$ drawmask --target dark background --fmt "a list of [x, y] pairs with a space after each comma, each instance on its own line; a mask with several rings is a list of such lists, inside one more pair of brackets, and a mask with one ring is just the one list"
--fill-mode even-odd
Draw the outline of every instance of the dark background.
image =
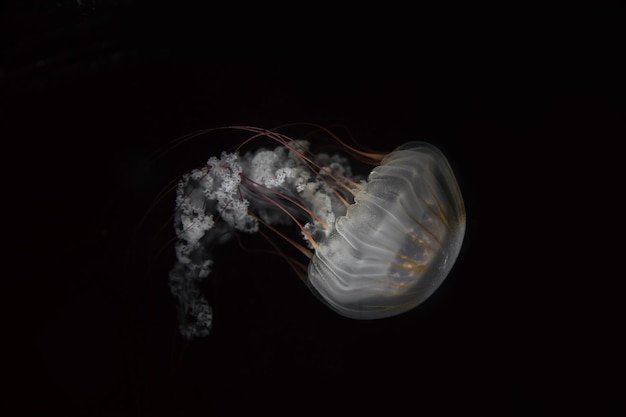
[[[625, 91], [618, 60], [624, 45], [624, 2], [610, 1], [563, 7], [521, 8], [464, 7], [441, 10], [361, 9], [344, 12], [331, 8], [255, 10], [239, 5], [201, 9], [184, 4], [157, 6], [138, 1], [75, 1], [3, 3], [0, 79], [0, 133], [4, 148], [4, 205], [7, 228], [3, 277], [3, 378], [7, 384], [0, 397], [2, 415], [32, 415], [59, 411], [66, 415], [125, 416], [249, 415], [260, 411], [281, 414], [438, 412], [460, 411], [502, 415], [533, 415], [586, 409], [599, 416], [624, 413], [623, 304], [618, 295], [620, 274], [607, 265], [619, 257], [619, 246], [611, 241], [621, 226], [620, 150], [625, 138]], [[216, 313], [212, 335], [190, 343], [178, 336], [175, 303], [167, 286], [167, 272], [173, 263], [172, 194], [158, 200], [159, 192], [179, 175], [238, 142], [232, 135], [211, 134], [173, 150], [166, 147], [172, 140], [199, 129], [230, 125], [249, 125], [270, 128], [295, 121], [333, 126], [366, 146], [387, 152], [408, 140], [426, 140], [442, 148], [454, 168], [465, 199], [468, 227], [462, 252], [449, 278], [427, 302], [401, 317], [364, 323], [339, 317], [316, 300], [281, 259], [243, 251], [234, 243], [218, 249], [215, 270], [204, 287]]]

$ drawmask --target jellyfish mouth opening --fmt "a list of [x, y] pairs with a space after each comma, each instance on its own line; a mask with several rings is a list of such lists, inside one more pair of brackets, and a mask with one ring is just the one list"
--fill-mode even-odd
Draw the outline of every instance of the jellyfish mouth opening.
[[[245, 127], [244, 129], [253, 131], [255, 135], [236, 148], [238, 152], [244, 144], [262, 136], [273, 140], [286, 150], [289, 154], [310, 177], [308, 181], [315, 181], [318, 186], [326, 191], [317, 198], [332, 200], [336, 208], [331, 209], [333, 216], [318, 214], [315, 207], [321, 205], [313, 198], [303, 196], [305, 185], [277, 187], [271, 185], [243, 172], [239, 173], [241, 181], [239, 196], [242, 200], [255, 200], [258, 207], [270, 207], [270, 210], [261, 210], [251, 214], [261, 226], [270, 231], [271, 235], [262, 231], [258, 231], [273, 248], [276, 254], [285, 260], [303, 282], [307, 283], [307, 265], [289, 255], [272, 237], [278, 237], [308, 259], [313, 257], [314, 252], [318, 250], [318, 242], [324, 239], [332, 232], [337, 216], [345, 214], [346, 210], [354, 201], [354, 194], [362, 185], [336, 166], [325, 164], [308, 149], [308, 145], [277, 132]], [[280, 225], [295, 225], [306, 243], [298, 242], [280, 229]], [[275, 221], [276, 212], [283, 215], [285, 221]], [[268, 211], [272, 213], [272, 218], [266, 214]]]

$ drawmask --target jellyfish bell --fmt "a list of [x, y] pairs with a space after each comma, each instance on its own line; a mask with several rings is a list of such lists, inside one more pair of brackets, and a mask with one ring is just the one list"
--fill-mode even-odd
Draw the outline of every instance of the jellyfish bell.
[[353, 319], [375, 319], [393, 316], [412, 309], [428, 298], [441, 284], [449, 273], [459, 253], [465, 232], [465, 218], [464, 205], [459, 188], [449, 164], [443, 154], [433, 146], [423, 142], [410, 142], [398, 148], [383, 159], [380, 166], [373, 169], [364, 185], [355, 195], [353, 204], [348, 207], [345, 215], [338, 218], [331, 234], [319, 243], [308, 269], [309, 287], [337, 313]]
[[[177, 187], [175, 217], [177, 263], [170, 272], [170, 289], [179, 301], [180, 330], [186, 338], [209, 334], [212, 322], [212, 310], [195, 285], [210, 274], [213, 263], [212, 248], [231, 238], [238, 232], [263, 234], [313, 292], [336, 313], [354, 319], [379, 319], [403, 313], [415, 307], [425, 300], [438, 288], [450, 271], [459, 253], [465, 230], [465, 215], [462, 197], [453, 173], [444, 155], [433, 146], [423, 142], [410, 142], [385, 155], [360, 151], [344, 143], [327, 129], [317, 126], [349, 153], [376, 165], [365, 179], [354, 175], [347, 159], [339, 154], [312, 153], [309, 141], [292, 138], [276, 130], [240, 126], [227, 128], [251, 133], [250, 137], [233, 152], [210, 158], [206, 164], [183, 175]], [[289, 242], [309, 259], [308, 266], [283, 252], [274, 240]], [[264, 148], [243, 152], [243, 146], [259, 138], [268, 138], [279, 144], [273, 148]], [[285, 224], [297, 225], [304, 243], [277, 228]]]

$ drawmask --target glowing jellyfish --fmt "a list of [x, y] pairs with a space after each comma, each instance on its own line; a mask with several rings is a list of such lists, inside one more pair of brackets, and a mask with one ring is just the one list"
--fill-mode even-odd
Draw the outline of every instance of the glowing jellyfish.
[[[428, 298], [446, 278], [458, 256], [465, 232], [465, 214], [463, 200], [453, 173], [444, 155], [433, 146], [423, 142], [410, 142], [385, 155], [361, 152], [342, 144], [349, 151], [378, 164], [365, 179], [354, 176], [347, 159], [338, 155], [312, 154], [306, 140], [294, 140], [276, 131], [249, 127], [233, 127], [254, 133], [246, 142], [259, 137], [269, 137], [280, 144], [273, 149], [261, 149], [243, 154], [237, 151], [210, 158], [206, 165], [185, 174], [178, 184], [175, 215], [177, 263], [170, 273], [170, 288], [179, 301], [181, 333], [187, 338], [209, 334], [212, 321], [212, 310], [198, 289], [197, 283], [208, 275], [213, 262], [211, 248], [233, 237], [236, 231], [256, 233], [261, 225], [287, 240], [310, 259], [308, 267], [293, 258], [285, 258], [311, 290], [335, 312], [353, 319], [377, 319], [393, 316], [410, 310]], [[297, 224], [307, 247], [280, 232], [274, 225]], [[322, 130], [341, 143], [331, 132]]]

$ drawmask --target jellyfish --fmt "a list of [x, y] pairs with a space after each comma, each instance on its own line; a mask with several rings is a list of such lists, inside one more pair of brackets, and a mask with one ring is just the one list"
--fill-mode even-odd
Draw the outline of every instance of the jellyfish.
[[[366, 178], [353, 174], [348, 158], [340, 154], [314, 153], [309, 140], [292, 138], [276, 129], [270, 130], [246, 126], [235, 126], [227, 128], [251, 133], [249, 138], [232, 152], [210, 157], [206, 164], [183, 175], [177, 185], [174, 219], [177, 240], [175, 246], [177, 260], [169, 275], [171, 293], [178, 299], [180, 332], [187, 339], [209, 335], [213, 318], [212, 309], [200, 291], [198, 284], [209, 275], [214, 262], [212, 249], [228, 241], [237, 233], [261, 233], [286, 260], [298, 276], [317, 298], [338, 314], [352, 319], [367, 320], [392, 317], [413, 309], [431, 296], [449, 274], [460, 252], [465, 232], [465, 210], [460, 190], [450, 165], [441, 151], [427, 142], [409, 142], [386, 154], [360, 151], [346, 144], [328, 129], [316, 126], [355, 157], [374, 166]], [[272, 237], [288, 242], [308, 260], [308, 265], [297, 259], [284, 255]], [[269, 138], [274, 146], [243, 152], [244, 146], [259, 138]], [[294, 225], [301, 237], [288, 236], [277, 227], [284, 225]]]

